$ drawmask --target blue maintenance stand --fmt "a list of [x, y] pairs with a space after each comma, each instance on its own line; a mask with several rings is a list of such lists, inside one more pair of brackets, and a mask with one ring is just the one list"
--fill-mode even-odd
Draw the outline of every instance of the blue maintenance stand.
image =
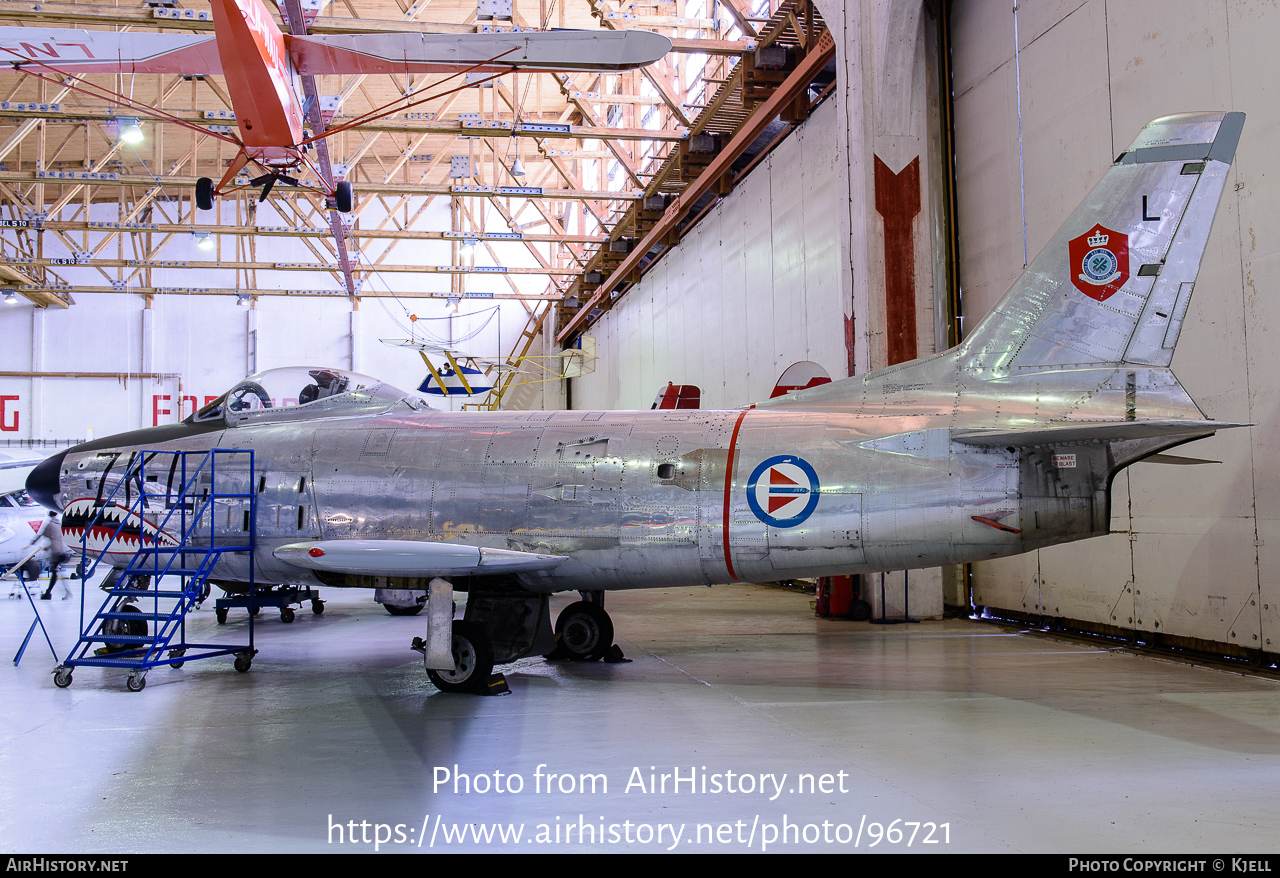
[[20, 585], [33, 611], [35, 617], [29, 629], [13, 659], [13, 665], [18, 666], [33, 635], [38, 625], [53, 655], [55, 662], [57, 658], [57, 653], [53, 645], [22, 571], [23, 566], [43, 548], [37, 545], [32, 547], [29, 553], [18, 562], [10, 568], [15, 574]]
[[[161, 664], [179, 668], [184, 662], [231, 655], [237, 672], [248, 672], [255, 654], [253, 618], [249, 619], [248, 644], [193, 643], [187, 640], [186, 617], [207, 595], [208, 578], [223, 554], [246, 554], [252, 596], [255, 546], [256, 503], [253, 451], [236, 449], [213, 449], [207, 452], [141, 451], [132, 455], [109, 491], [104, 486], [82, 538], [83, 580], [87, 580], [106, 557], [133, 554], [127, 566], [109, 575], [103, 586], [108, 596], [87, 623], [85, 601], [82, 591], [80, 638], [54, 672], [54, 684], [62, 689], [71, 685], [73, 669], [84, 666], [129, 669], [127, 689], [138, 692], [145, 687], [147, 671]], [[106, 539], [103, 548], [88, 549], [89, 538]]]

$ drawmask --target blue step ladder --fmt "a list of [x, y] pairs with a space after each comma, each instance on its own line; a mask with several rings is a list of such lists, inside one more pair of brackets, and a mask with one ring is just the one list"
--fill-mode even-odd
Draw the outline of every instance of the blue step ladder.
[[[107, 599], [86, 623], [86, 601], [82, 590], [80, 637], [61, 664], [54, 669], [54, 683], [60, 688], [71, 686], [73, 669], [83, 666], [128, 669], [127, 689], [138, 692], [145, 687], [147, 671], [162, 664], [179, 669], [185, 662], [230, 655], [238, 672], [248, 672], [255, 654], [253, 618], [249, 619], [248, 644], [235, 645], [188, 642], [186, 616], [208, 596], [210, 573], [226, 553], [245, 554], [251, 595], [254, 591], [256, 503], [253, 451], [237, 449], [215, 449], [197, 452], [145, 450], [132, 454], [108, 494], [106, 485], [101, 486], [81, 538], [84, 583], [105, 559], [110, 564], [133, 551], [127, 566], [113, 570], [103, 584]], [[90, 550], [90, 541], [106, 543]], [[112, 467], [101, 477], [106, 483]]]

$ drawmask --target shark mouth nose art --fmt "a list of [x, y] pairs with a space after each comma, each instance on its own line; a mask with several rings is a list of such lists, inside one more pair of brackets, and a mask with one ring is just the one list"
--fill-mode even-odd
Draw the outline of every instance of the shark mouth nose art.
[[81, 498], [69, 502], [63, 512], [62, 526], [64, 535], [78, 541], [83, 540], [86, 550], [98, 552], [106, 550], [108, 554], [132, 554], [140, 548], [157, 547], [176, 547], [178, 543], [172, 536], [123, 506], [114, 503], [104, 504], [93, 498]]

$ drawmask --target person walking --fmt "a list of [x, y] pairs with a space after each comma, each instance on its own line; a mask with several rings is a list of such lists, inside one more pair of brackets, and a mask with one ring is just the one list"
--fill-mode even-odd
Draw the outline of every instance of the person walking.
[[[48, 587], [41, 596], [41, 600], [50, 600], [57, 580], [59, 566], [73, 557], [64, 540], [57, 512], [50, 509], [47, 517], [37, 531], [30, 545], [34, 545], [43, 538], [47, 540], [50, 551], [51, 574]], [[64, 580], [63, 587], [64, 592], [63, 599], [71, 597], [71, 590]]]

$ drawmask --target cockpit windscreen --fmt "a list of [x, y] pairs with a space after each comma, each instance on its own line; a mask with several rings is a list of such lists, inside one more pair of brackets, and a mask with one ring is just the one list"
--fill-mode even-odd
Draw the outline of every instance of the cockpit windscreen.
[[[247, 377], [227, 393], [203, 407], [192, 417], [197, 423], [231, 415], [266, 409], [289, 409], [303, 406], [343, 394], [386, 386], [378, 380], [367, 375], [335, 369], [308, 367], [288, 367], [263, 371]], [[387, 388], [391, 392], [383, 395], [399, 398], [404, 395], [399, 391]]]

